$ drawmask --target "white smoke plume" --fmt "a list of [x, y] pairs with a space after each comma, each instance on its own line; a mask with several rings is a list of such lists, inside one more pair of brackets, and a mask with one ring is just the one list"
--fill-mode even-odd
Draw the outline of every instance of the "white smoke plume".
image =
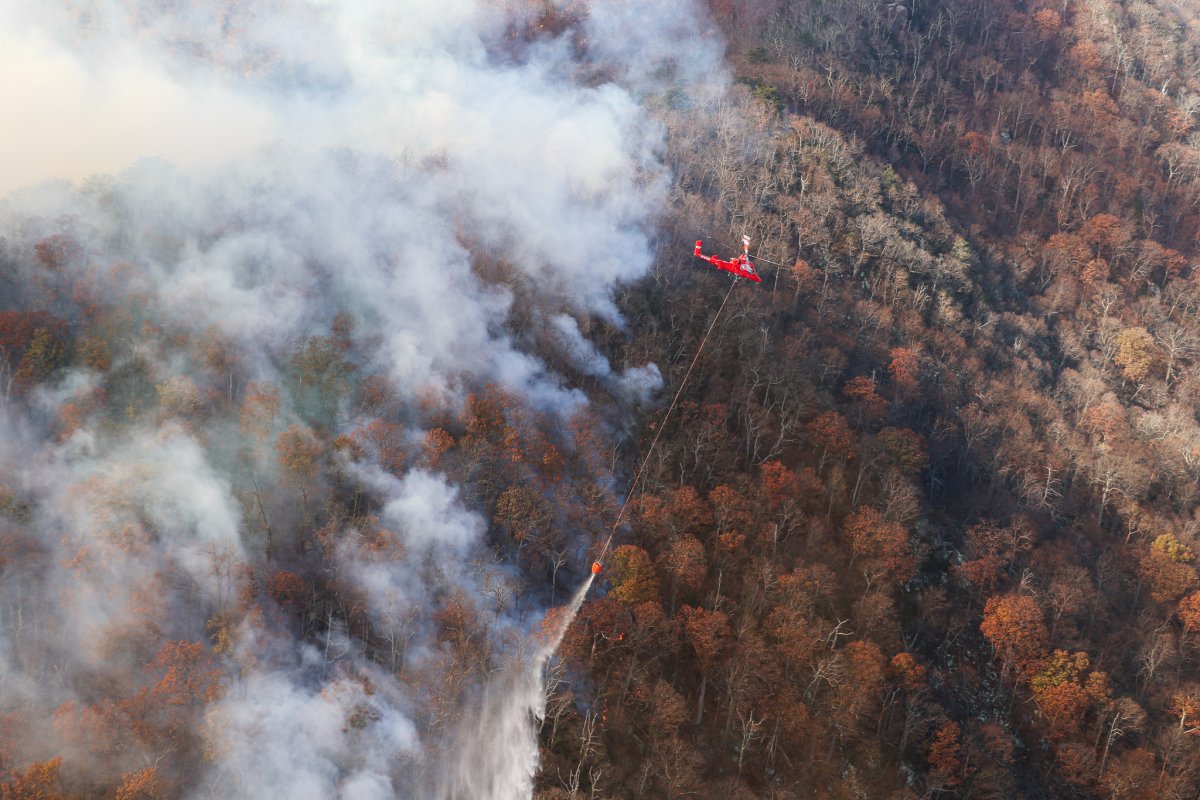
[[[0, 727], [0, 771], [58, 755], [73, 786], [114, 786], [115, 775], [158, 765], [168, 791], [195, 798], [525, 798], [532, 792], [541, 671], [552, 650], [523, 645], [545, 602], [522, 596], [522, 568], [509, 552], [497, 555], [469, 470], [440, 467], [421, 451], [426, 433], [489, 383], [517, 398], [552, 436], [589, 401], [539, 348], [621, 399], [643, 401], [662, 384], [653, 364], [616, 368], [581, 332], [581, 320], [621, 328], [613, 290], [647, 273], [655, 210], [667, 198], [660, 132], [642, 103], [672, 89], [701, 94], [724, 81], [718, 44], [688, 2], [517, 4], [479, 0], [61, 3], [0, 0], [0, 149], [8, 162], [0, 172], [0, 312], [44, 311], [71, 331], [71, 361], [24, 393], [0, 385], [0, 726], [10, 711], [34, 722], [17, 743]], [[306, 423], [347, 440], [379, 416], [397, 441], [371, 440], [367, 456], [320, 450], [323, 467], [313, 476], [278, 459], [274, 445], [292, 430], [298, 452], [315, 445]], [[372, 411], [340, 387], [348, 372], [386, 385], [387, 412]], [[336, 367], [318, 399], [296, 365], [297, 352]], [[346, 600], [317, 618], [303, 611], [315, 590], [306, 568]], [[534, 499], [557, 529], [569, 525], [550, 482]], [[320, 508], [335, 493], [372, 510], [350, 519]], [[512, 750], [464, 760], [448, 754], [478, 753], [499, 735]], [[477, 608], [482, 637], [452, 614]], [[490, 663], [511, 665], [487, 685], [477, 679]], [[320, 342], [339, 337], [341, 355], [329, 362]]]

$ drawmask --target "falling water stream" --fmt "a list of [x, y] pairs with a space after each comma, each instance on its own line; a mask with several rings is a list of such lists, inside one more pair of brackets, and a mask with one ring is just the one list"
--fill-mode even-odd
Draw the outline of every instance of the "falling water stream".
[[547, 663], [558, 647], [567, 629], [578, 612], [595, 578], [594, 574], [589, 574], [573, 596], [557, 624], [537, 650], [498, 671], [485, 687], [478, 712], [460, 731], [436, 796], [441, 800], [529, 800], [538, 763], [536, 722], [544, 718], [546, 699], [543, 674]]

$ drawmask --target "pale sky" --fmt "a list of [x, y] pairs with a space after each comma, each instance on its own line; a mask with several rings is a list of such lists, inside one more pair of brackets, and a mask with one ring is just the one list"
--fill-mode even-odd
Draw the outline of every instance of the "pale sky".
[[191, 78], [185, 82], [170, 75], [161, 65], [129, 49], [108, 55], [100, 66], [90, 65], [40, 31], [17, 23], [0, 0], [0, 195], [50, 179], [80, 180], [97, 173], [116, 173], [144, 157], [160, 157], [182, 166], [217, 162], [251, 151], [273, 139], [277, 123], [268, 109], [229, 88]]

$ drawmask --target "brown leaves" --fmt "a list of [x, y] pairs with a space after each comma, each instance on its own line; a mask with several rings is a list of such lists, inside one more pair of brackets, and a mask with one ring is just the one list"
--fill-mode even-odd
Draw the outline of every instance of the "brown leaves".
[[1025, 595], [1011, 593], [989, 598], [986, 603], [980, 630], [992, 645], [1004, 665], [1005, 671], [1015, 664], [1023, 673], [1031, 669], [1046, 650], [1048, 635], [1043, 619], [1042, 611], [1033, 598]]
[[905, 347], [899, 347], [891, 349], [888, 372], [900, 396], [908, 396], [914, 394], [919, 387], [920, 375], [920, 359], [916, 349]]
[[610, 596], [625, 603], [633, 604], [651, 601], [660, 602], [661, 593], [657, 577], [649, 554], [643, 549], [634, 545], [623, 545], [614, 549], [609, 557], [608, 573], [612, 586]]
[[789, 469], [779, 461], [769, 461], [762, 464], [760, 471], [762, 486], [769, 502], [773, 508], [778, 508], [789, 502], [795, 503], [800, 490], [799, 482], [795, 472]]
[[1042, 9], [1035, 12], [1032, 18], [1039, 37], [1042, 38], [1048, 38], [1052, 37], [1058, 33], [1062, 26], [1062, 19], [1059, 13], [1051, 9]]
[[302, 347], [292, 356], [291, 366], [295, 373], [296, 385], [293, 395], [297, 404], [311, 413], [324, 424], [330, 423], [341, 402], [350, 392], [353, 367], [345, 355], [344, 342], [335, 337], [310, 336]]
[[857, 405], [861, 412], [861, 416], [873, 421], [882, 418], [887, 410], [888, 404], [886, 400], [877, 393], [877, 386], [873, 378], [866, 376], [857, 376], [846, 383], [842, 390], [843, 396]]
[[661, 560], [662, 567], [677, 585], [688, 591], [696, 591], [702, 587], [707, 577], [707, 560], [703, 545], [698, 539], [690, 535], [684, 535], [671, 542]]
[[210, 701], [220, 697], [222, 673], [212, 656], [201, 643], [181, 640], [166, 642], [155, 657], [154, 666], [165, 671], [162, 678], [154, 688], [154, 694], [161, 701], [169, 705], [188, 706]]
[[924, 471], [928, 465], [928, 458], [925, 438], [912, 430], [905, 428], [886, 427], [880, 431], [878, 438], [889, 458], [902, 472], [912, 475]]
[[67, 363], [67, 349], [59, 335], [50, 328], [42, 327], [35, 330], [14, 372], [15, 384], [19, 389], [26, 391], [51, 377], [54, 372]]
[[116, 791], [113, 800], [165, 800], [169, 796], [156, 767], [151, 766], [138, 771], [126, 774]]
[[926, 682], [926, 670], [924, 666], [920, 665], [910, 653], [899, 653], [891, 659], [886, 673], [903, 688], [908, 691], [918, 691], [925, 688]]
[[1113, 357], [1114, 363], [1121, 367], [1123, 377], [1135, 383], [1141, 382], [1148, 374], [1155, 361], [1156, 347], [1152, 335], [1142, 326], [1123, 329], [1117, 337], [1117, 350]]
[[540, 494], [525, 486], [514, 486], [505, 490], [497, 502], [494, 521], [503, 526], [517, 543], [534, 544], [551, 530], [553, 520], [550, 509]]
[[681, 621], [686, 638], [696, 655], [703, 670], [711, 669], [717, 657], [725, 646], [731, 634], [727, 616], [723, 612], [711, 611], [686, 605], [681, 607], [677, 616]]
[[422, 460], [432, 469], [439, 469], [446, 453], [456, 444], [452, 435], [442, 428], [436, 427], [427, 432], [421, 444]]
[[668, 683], [660, 678], [651, 685], [639, 685], [633, 694], [634, 698], [644, 709], [648, 719], [652, 721], [649, 728], [653, 736], [675, 735], [687, 721], [688, 716], [684, 698]]
[[[1127, 223], [1110, 214], [1102, 213], [1093, 216], [1086, 221], [1079, 232], [1083, 240], [1096, 249], [1097, 254], [1103, 257], [1107, 256], [1109, 260], [1127, 246], [1132, 236], [1132, 232]], [[1085, 92], [1085, 99], [1104, 113], [1112, 113], [1113, 101], [1104, 92]]]
[[953, 788], [961, 782], [962, 762], [960, 758], [960, 727], [955, 721], [946, 721], [935, 732], [929, 747], [927, 759], [931, 771], [930, 784], [942, 790]]
[[914, 565], [909, 554], [907, 531], [896, 522], [888, 520], [874, 508], [862, 507], [847, 518], [843, 526], [844, 532], [856, 557], [862, 559], [864, 572], [881, 573], [892, 579], [905, 580], [912, 572]]
[[68, 265], [72, 261], [79, 258], [83, 253], [83, 247], [73, 238], [64, 234], [54, 234], [39, 241], [34, 247], [35, 255], [39, 263], [48, 270], [57, 271]]
[[1194, 630], [1200, 630], [1200, 592], [1193, 592], [1180, 600], [1177, 608], [1177, 612], [1180, 618], [1183, 623], [1185, 632], [1190, 632]]
[[292, 608], [298, 607], [304, 598], [309, 592], [309, 588], [304, 579], [292, 572], [280, 570], [271, 575], [267, 581], [267, 592], [281, 607]]
[[279, 434], [276, 441], [276, 448], [278, 459], [286, 480], [293, 485], [300, 486], [310, 484], [317, 476], [320, 458], [324, 452], [324, 446], [310, 429], [301, 425], [293, 424]]
[[1063, 650], [1055, 650], [1053, 654], [1044, 661], [1030, 680], [1030, 686], [1039, 709], [1048, 722], [1052, 738], [1061, 739], [1080, 731], [1083, 721], [1083, 715], [1091, 704], [1107, 702], [1107, 675], [1102, 672], [1093, 671], [1084, 676], [1089, 664], [1087, 654], [1080, 652], [1069, 654]]
[[1124, 408], [1114, 400], [1107, 400], [1092, 406], [1083, 414], [1081, 422], [1084, 429], [1096, 436], [1101, 440], [1108, 440], [1125, 436], [1129, 430]]
[[805, 429], [813, 446], [834, 457], [847, 460], [853, 459], [857, 453], [854, 435], [844, 417], [836, 411], [827, 411], [806, 424]]
[[1149, 553], [1142, 558], [1140, 568], [1143, 577], [1149, 581], [1151, 597], [1158, 603], [1173, 603], [1187, 593], [1195, 589], [1199, 581], [1194, 564], [1195, 556], [1191, 548], [1179, 541], [1174, 534], [1164, 533], [1155, 538], [1150, 547]]
[[30, 765], [24, 772], [15, 772], [11, 780], [0, 786], [0, 800], [68, 800], [61, 788], [61, 774], [62, 758], [58, 757], [50, 760]]
[[408, 458], [408, 449], [405, 443], [406, 434], [403, 425], [377, 419], [354, 431], [353, 438], [373, 452], [379, 465], [392, 474], [398, 474], [403, 471]]

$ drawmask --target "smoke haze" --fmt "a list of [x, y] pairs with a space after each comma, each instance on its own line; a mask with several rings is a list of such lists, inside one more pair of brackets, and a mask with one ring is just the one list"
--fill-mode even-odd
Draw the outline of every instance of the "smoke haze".
[[[701, 95], [711, 74], [720, 77], [718, 46], [697, 27], [698, 12], [676, 2], [575, 4], [545, 11], [562, 32], [533, 32], [543, 16], [522, 8], [465, 0], [388, 3], [69, 3], [53, 8], [0, 1], [0, 153], [0, 312], [45, 311], [41, 327], [70, 356], [11, 363], [0, 430], [0, 686], [1, 712], [36, 721], [21, 741], [0, 741], [15, 767], [60, 755], [72, 786], [116, 786], [120, 775], [153, 766], [163, 785], [193, 798], [529, 797], [537, 758], [531, 723], [541, 703], [540, 673], [550, 653], [523, 644], [548, 598], [518, 591], [523, 577], [488, 515], [523, 502], [545, 507], [572, 563], [587, 543], [550, 480], [526, 496], [479, 481], [488, 384], [506, 399], [501, 416], [523, 442], [541, 436], [575, 459], [565, 431], [587, 403], [585, 392], [547, 358], [618, 399], [645, 401], [662, 383], [653, 364], [617, 369], [581, 332], [595, 322], [620, 328], [613, 289], [647, 273], [654, 211], [667, 195], [659, 131], [640, 101], [677, 87]], [[499, 734], [508, 748], [502, 758], [450, 759], [445, 751], [476, 752]], [[567, 480], [611, 487], [612, 475], [577, 467]], [[457, 443], [448, 462], [429, 442], [445, 426]], [[16, 381], [25, 363], [47, 364], [36, 383]], [[672, 59], [682, 40], [696, 43], [686, 61]], [[465, 741], [463, 731], [486, 722], [483, 738]]]

